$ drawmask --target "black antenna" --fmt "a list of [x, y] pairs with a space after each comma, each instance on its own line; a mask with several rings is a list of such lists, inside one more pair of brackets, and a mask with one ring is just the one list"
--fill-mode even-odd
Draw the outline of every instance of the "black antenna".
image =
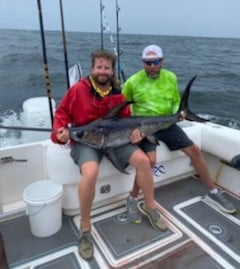
[[104, 47], [103, 37], [103, 33], [105, 29], [105, 28], [103, 24], [103, 11], [105, 7], [104, 6], [102, 3], [102, 0], [100, 0], [100, 26], [101, 42], [101, 48], [103, 51]]
[[51, 92], [49, 75], [48, 66], [46, 49], [44, 31], [43, 22], [41, 5], [41, 1], [39, 0], [38, 1], [38, 6], [39, 18], [41, 34], [42, 42], [43, 59], [44, 67], [45, 79], [45, 83], [47, 91], [47, 93], [49, 104], [50, 113], [52, 126], [53, 126], [53, 112], [52, 103]]
[[62, 0], [59, 0], [60, 7], [61, 19], [62, 35], [63, 44], [64, 54], [66, 75], [67, 82], [67, 86], [69, 89], [70, 85], [69, 79], [69, 75], [68, 68], [69, 70], [68, 62], [67, 51], [66, 40], [65, 31], [64, 22], [63, 9]]

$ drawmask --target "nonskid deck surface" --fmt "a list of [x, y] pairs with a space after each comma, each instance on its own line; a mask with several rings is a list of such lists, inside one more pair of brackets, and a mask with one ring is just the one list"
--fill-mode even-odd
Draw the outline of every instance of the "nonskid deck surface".
[[58, 269], [61, 268], [72, 269], [76, 269], [81, 268], [79, 265], [79, 263], [77, 257], [74, 252], [73, 250], [72, 252], [71, 252], [60, 257], [56, 257], [55, 259], [48, 261], [34, 267], [36, 269], [44, 269], [49, 268], [54, 269], [54, 268]]
[[[163, 232], [154, 230], [146, 219], [139, 225], [130, 223], [126, 218], [125, 205], [119, 208], [97, 217], [93, 218], [92, 233], [95, 240], [95, 248], [98, 257], [104, 257], [99, 259], [100, 268], [129, 268], [137, 263], [141, 263], [145, 264], [148, 259], [158, 259], [163, 256], [188, 242], [188, 238], [178, 229], [167, 220], [169, 227], [169, 229]], [[76, 223], [78, 223], [80, 218], [75, 218]]]
[[[169, 229], [163, 232], [154, 230], [145, 216], [141, 224], [130, 224], [126, 218], [125, 201], [117, 205], [107, 207], [101, 212], [96, 211], [92, 219], [92, 231], [95, 249], [94, 258], [88, 262], [82, 260], [78, 254], [78, 238], [79, 216], [73, 217], [63, 216], [63, 225], [60, 231], [52, 236], [44, 238], [38, 238], [31, 235], [29, 223], [26, 216], [20, 217], [0, 223], [0, 231], [2, 235], [7, 259], [10, 268], [16, 268], [23, 269], [27, 268], [36, 269], [57, 269], [66, 268], [70, 269], [91, 268], [130, 268], [136, 265], [140, 268], [180, 268], [207, 268], [211, 269], [220, 268], [239, 268], [239, 253], [240, 249], [239, 236], [239, 213], [233, 216], [220, 214], [217, 210], [209, 206], [202, 198], [206, 191], [201, 182], [192, 178], [188, 178], [156, 189], [156, 199], [160, 205], [160, 209]], [[239, 201], [235, 197], [229, 196], [232, 201], [240, 211]]]
[[[184, 225], [189, 230], [203, 242], [203, 246], [205, 245], [210, 246], [212, 251], [218, 254], [223, 260], [228, 262], [231, 264], [226, 266], [226, 268], [231, 265], [235, 268], [240, 268], [240, 236], [239, 238], [240, 230], [240, 199], [225, 192], [222, 194], [237, 208], [237, 213], [233, 215], [220, 212], [214, 205], [208, 203], [205, 198], [206, 194], [206, 189], [199, 180], [186, 179], [180, 182], [176, 182], [171, 185], [158, 188], [156, 195], [158, 201], [170, 214]], [[171, 204], [167, 193], [171, 193], [175, 191], [175, 205]], [[194, 197], [190, 197], [194, 194]]]
[[[224, 215], [214, 209], [204, 202], [199, 196], [195, 198], [174, 207], [176, 211], [181, 217], [185, 219], [186, 225], [192, 229], [197, 230], [195, 231], [201, 238], [205, 237], [204, 240], [209, 240], [209, 244], [215, 244], [215, 247], [221, 249], [222, 255], [227, 254], [235, 260], [240, 264], [240, 238], [239, 236], [240, 232], [239, 219], [234, 216], [228, 214]], [[198, 213], [205, 212], [201, 214]]]
[[75, 245], [77, 244], [78, 236], [78, 232], [74, 226], [71, 218], [63, 215], [63, 224], [61, 230], [53, 236], [42, 238], [38, 238], [32, 235], [30, 231], [30, 227], [28, 217], [24, 216], [21, 216], [16, 218], [0, 223], [0, 231], [3, 237], [4, 244], [8, 263], [11, 268], [28, 262], [50, 254], [58, 251], [64, 248]]

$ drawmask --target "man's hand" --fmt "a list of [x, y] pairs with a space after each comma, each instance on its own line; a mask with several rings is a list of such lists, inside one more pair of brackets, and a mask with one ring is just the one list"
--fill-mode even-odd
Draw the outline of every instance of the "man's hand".
[[56, 136], [59, 142], [63, 143], [67, 143], [67, 142], [69, 139], [69, 132], [67, 128], [62, 127], [58, 129], [57, 132]]
[[144, 133], [141, 133], [139, 129], [134, 129], [131, 134], [130, 136], [130, 140], [132, 144], [135, 144], [141, 142], [144, 137], [145, 137]]

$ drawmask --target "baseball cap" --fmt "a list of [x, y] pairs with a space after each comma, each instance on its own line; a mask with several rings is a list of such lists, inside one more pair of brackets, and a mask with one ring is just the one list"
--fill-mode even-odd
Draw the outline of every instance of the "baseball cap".
[[[150, 45], [146, 47], [145, 47], [142, 53], [142, 58], [145, 59], [162, 58], [163, 58], [163, 54], [162, 50], [159, 46], [155, 45]], [[152, 55], [150, 52], [154, 53]], [[149, 52], [150, 54], [149, 56]]]

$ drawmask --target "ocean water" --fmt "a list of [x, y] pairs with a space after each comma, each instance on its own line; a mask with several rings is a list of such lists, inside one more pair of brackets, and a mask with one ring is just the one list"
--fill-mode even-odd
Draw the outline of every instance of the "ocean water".
[[[206, 117], [214, 122], [235, 128], [240, 129], [240, 110], [239, 105], [240, 85], [240, 39], [214, 38], [143, 35], [128, 35], [120, 34], [119, 41], [121, 54], [120, 59], [120, 65], [126, 78], [141, 68], [141, 52], [144, 47], [152, 43], [160, 45], [164, 51], [165, 63], [164, 67], [176, 73], [181, 91], [183, 91], [189, 79], [197, 73], [198, 76], [192, 87], [189, 103], [190, 109], [196, 113]], [[21, 119], [22, 105], [25, 100], [32, 97], [47, 96], [43, 59], [41, 36], [39, 31], [21, 30], [12, 30], [0, 29], [0, 124], [17, 126], [22, 124]], [[50, 80], [50, 94], [57, 104], [67, 89], [63, 41], [61, 32], [53, 31], [45, 31], [46, 53], [48, 64], [48, 72]], [[66, 37], [67, 54], [69, 68], [75, 63], [80, 61], [84, 76], [89, 73], [91, 52], [101, 47], [100, 33], [89, 33], [67, 32]], [[0, 131], [0, 148], [10, 143], [15, 144], [21, 143], [21, 132], [1, 130]], [[113, 43], [109, 34], [104, 34], [104, 48], [112, 51], [117, 48], [116, 38], [113, 34]]]

